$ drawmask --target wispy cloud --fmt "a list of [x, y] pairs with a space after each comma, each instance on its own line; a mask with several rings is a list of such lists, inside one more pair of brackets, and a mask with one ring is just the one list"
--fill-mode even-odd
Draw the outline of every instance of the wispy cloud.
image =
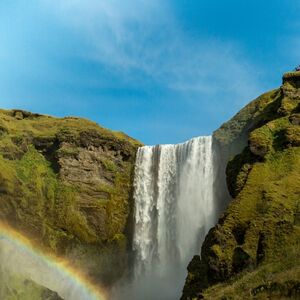
[[216, 96], [216, 91], [226, 94], [231, 93], [232, 103], [249, 100], [249, 96], [253, 96], [260, 91], [261, 87], [257, 78], [258, 73], [250, 62], [246, 60], [239, 46], [233, 41], [227, 41], [199, 38], [195, 38], [185, 33], [181, 28], [174, 15], [172, 8], [168, 1], [146, 0], [112, 0], [108, 1], [102, 0], [90, 0], [86, 1], [72, 0], [60, 2], [59, 7], [55, 2], [47, 0], [46, 3], [65, 25], [70, 27], [80, 35], [84, 36], [85, 40], [90, 46], [89, 52], [84, 54], [87, 58], [95, 61], [110, 69], [123, 74], [126, 80], [139, 83], [140, 75], [179, 93], [192, 93], [195, 97]]
[[30, 4], [17, 0], [9, 7], [4, 5], [0, 21], [0, 41], [3, 46], [0, 50], [1, 69], [0, 74], [0, 105], [6, 107], [17, 107], [52, 114], [64, 115], [68, 114], [79, 115], [95, 119], [105, 126], [116, 129], [120, 129], [149, 143], [182, 141], [197, 134], [208, 134], [245, 104], [265, 89], [258, 64], [247, 57], [246, 51], [251, 52], [242, 40], [217, 39], [212, 35], [193, 34], [185, 29], [183, 22], [187, 21], [187, 17], [178, 17], [174, 0], [68, 0], [60, 1], [46, 0], [37, 0]]

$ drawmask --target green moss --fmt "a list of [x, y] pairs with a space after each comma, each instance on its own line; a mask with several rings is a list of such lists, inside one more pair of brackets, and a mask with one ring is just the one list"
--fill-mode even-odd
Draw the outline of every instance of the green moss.
[[142, 144], [120, 132], [113, 132], [87, 120], [72, 117], [64, 118], [56, 118], [34, 114], [22, 111], [12, 111], [0, 110], [0, 216], [2, 221], [6, 221], [12, 226], [37, 242], [44, 249], [59, 256], [66, 256], [97, 280], [110, 284], [121, 276], [127, 265], [126, 246], [128, 237], [125, 233], [131, 206], [131, 196], [133, 169], [137, 147]]
[[[15, 185], [13, 188], [13, 182], [18, 182], [18, 187], [22, 193], [18, 195], [18, 199], [11, 199], [13, 208], [16, 209], [17, 218], [26, 226], [32, 226], [34, 230], [38, 230], [45, 239], [44, 242], [55, 252], [59, 239], [66, 234], [61, 235], [60, 227], [64, 227], [69, 233], [83, 241], [90, 242], [96, 240], [95, 234], [88, 225], [84, 216], [78, 210], [76, 206], [76, 188], [67, 185], [59, 181], [57, 176], [51, 167], [49, 161], [33, 147], [30, 147], [28, 152], [18, 161], [7, 161], [0, 158], [0, 163], [3, 167], [0, 171], [3, 182], [3, 188], [8, 192], [14, 193]], [[53, 229], [49, 230], [49, 224]]]
[[280, 118], [266, 124], [251, 132], [249, 139], [250, 148], [252, 152], [256, 155], [263, 157], [268, 154], [270, 154], [282, 149], [286, 146], [285, 132], [290, 126], [288, 118]]
[[[295, 248], [289, 249], [287, 257], [272, 263], [262, 265], [254, 271], [246, 271], [231, 278], [228, 282], [216, 285], [208, 289], [203, 293], [204, 299], [210, 300], [211, 299], [215, 300], [228, 299], [266, 299], [270, 297], [272, 299], [285, 299], [287, 298], [298, 299], [299, 296], [295, 292], [294, 297], [288, 297], [288, 293], [292, 293], [291, 289], [283, 288], [288, 281], [298, 282], [298, 286], [300, 283], [300, 275], [299, 260], [300, 262], [299, 251], [300, 247]], [[265, 286], [270, 286], [275, 283], [281, 284], [279, 289], [275, 291], [277, 295], [273, 294], [271, 290], [261, 289], [261, 292], [256, 291], [258, 287]]]
[[79, 155], [79, 151], [78, 147], [77, 147], [74, 145], [68, 145], [70, 146], [65, 146], [61, 147], [57, 153], [60, 156], [72, 156], [77, 157]]
[[257, 159], [255, 155], [250, 151], [249, 147], [246, 147], [242, 153], [237, 155], [231, 160], [228, 163], [226, 172], [227, 178], [227, 183], [228, 189], [230, 193], [235, 198], [243, 188], [245, 184], [249, 174], [253, 166], [253, 164]]
[[116, 172], [117, 172], [118, 169], [114, 162], [108, 159], [103, 158], [102, 160], [101, 158], [101, 161], [103, 165], [107, 171]]
[[101, 127], [94, 122], [84, 119], [72, 117], [62, 118], [56, 118], [48, 116], [31, 114], [24, 111], [24, 118], [20, 119], [16, 118], [14, 111], [0, 110], [0, 116], [2, 132], [9, 133], [10, 138], [15, 137], [21, 138], [33, 136], [36, 137], [48, 137], [50, 138], [59, 137], [66, 140], [71, 139], [78, 139], [80, 132], [93, 130], [102, 136], [110, 138], [114, 138], [118, 140], [129, 141], [132, 145], [137, 146], [141, 145], [139, 142], [122, 133], [109, 130]]
[[[219, 224], [210, 231], [202, 247], [202, 256], [195, 273], [191, 274], [201, 282], [207, 282], [206, 286], [202, 284], [193, 296], [202, 292], [204, 299], [265, 299], [270, 296], [281, 299], [293, 293], [299, 293], [295, 297], [299, 297], [300, 275], [299, 269], [300, 259], [300, 229], [298, 224], [300, 193], [300, 129], [298, 116], [300, 79], [299, 74], [293, 74], [284, 79], [284, 84], [279, 90], [265, 94], [252, 102], [231, 120], [215, 132], [215, 138], [225, 153], [225, 159], [232, 154], [239, 153], [227, 164], [227, 181], [230, 194], [234, 198], [219, 221]], [[265, 278], [266, 274], [272, 274], [268, 284]], [[185, 291], [189, 289], [187, 280]], [[190, 273], [187, 278], [192, 278]]]
[[[300, 191], [300, 148], [290, 148], [268, 157], [267, 161], [255, 163], [242, 190], [235, 201], [233, 201], [227, 210], [228, 216], [222, 227], [227, 227], [231, 230], [237, 221], [248, 224], [245, 240], [243, 247], [254, 260], [256, 259], [257, 242], [259, 233], [264, 234], [268, 240], [269, 245], [266, 249], [265, 258], [271, 260], [278, 255], [285, 252], [284, 248], [279, 247], [278, 242], [275, 251], [272, 240], [275, 235], [279, 236], [281, 231], [287, 230], [284, 223], [279, 223], [285, 221], [291, 223], [293, 220], [295, 205], [298, 199]], [[286, 235], [287, 241], [281, 236], [279, 239], [286, 246], [295, 243], [297, 235], [291, 227], [291, 231]]]
[[125, 235], [123, 234], [117, 234], [113, 237], [112, 242], [113, 242], [117, 244], [120, 249], [124, 249], [125, 251], [127, 244], [127, 239]]
[[300, 145], [300, 127], [296, 125], [297, 126], [291, 126], [286, 129], [284, 133], [285, 134], [285, 138], [287, 142], [290, 146], [299, 147]]
[[279, 110], [279, 113], [283, 115], [288, 115], [295, 110], [298, 104], [296, 100], [295, 102], [294, 99], [291, 99], [287, 97], [285, 97], [282, 101], [281, 106]]
[[277, 111], [280, 106], [281, 101], [282, 97], [279, 90], [274, 90], [269, 92], [262, 95], [250, 103], [237, 114], [229, 121], [221, 126], [219, 129], [214, 132], [214, 137], [222, 146], [233, 147], [240, 147], [240, 143], [243, 148], [248, 137], [249, 132], [259, 124], [263, 124], [267, 122], [273, 118]]
[[124, 172], [116, 174], [115, 184], [115, 188], [111, 192], [111, 200], [107, 203], [108, 222], [108, 226], [110, 235], [114, 236], [116, 233], [121, 231], [121, 228], [125, 228], [127, 221], [127, 217], [130, 209], [130, 205], [128, 197], [126, 193], [130, 187], [130, 185], [132, 182], [132, 177], [134, 165], [126, 163], [124, 167]]

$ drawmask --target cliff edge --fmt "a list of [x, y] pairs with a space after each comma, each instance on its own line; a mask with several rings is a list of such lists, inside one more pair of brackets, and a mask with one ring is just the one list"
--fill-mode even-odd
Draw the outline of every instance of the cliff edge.
[[19, 110], [0, 110], [0, 221], [6, 223], [27, 236], [48, 253], [67, 258], [94, 280], [109, 286], [128, 269], [128, 258], [127, 251], [128, 243], [131, 239], [130, 233], [129, 215], [133, 204], [131, 195], [132, 191], [133, 174], [136, 151], [140, 143], [122, 133], [107, 130], [88, 120], [73, 117], [57, 118], [41, 115]]
[[293, 72], [283, 75], [283, 84], [279, 89], [266, 93], [249, 104], [231, 120], [223, 125], [214, 134], [215, 141], [218, 145], [222, 156], [228, 163], [226, 167], [227, 186], [232, 200], [215, 227], [210, 230], [202, 247], [201, 256], [195, 256], [188, 267], [188, 273], [181, 300], [212, 299], [264, 299], [268, 298], [277, 299], [295, 298], [300, 297], [300, 113], [300, 72]]

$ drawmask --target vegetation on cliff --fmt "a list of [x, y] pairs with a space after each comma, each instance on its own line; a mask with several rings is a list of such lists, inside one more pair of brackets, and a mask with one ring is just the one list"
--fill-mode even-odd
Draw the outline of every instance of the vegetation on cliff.
[[88, 120], [70, 117], [60, 119], [17, 110], [12, 111], [0, 110], [0, 219], [32, 238], [46, 250], [57, 255], [64, 256], [73, 261], [76, 266], [84, 270], [94, 279], [100, 279], [102, 283], [110, 284], [119, 277], [127, 267], [126, 245], [130, 233], [128, 222], [132, 204], [131, 197], [134, 165], [136, 150], [140, 143], [119, 132], [109, 131]]
[[5, 273], [2, 272], [0, 276], [1, 281], [0, 292], [0, 296], [2, 300], [63, 300], [57, 293], [50, 290], [42, 286], [37, 284], [33, 281], [17, 275], [5, 272]]
[[227, 166], [227, 183], [229, 191], [233, 199], [218, 223], [208, 234], [202, 247], [201, 257], [195, 256], [188, 268], [189, 272], [184, 289], [182, 299], [263, 299], [269, 296], [273, 299], [294, 298], [300, 297], [300, 164], [300, 71], [284, 75], [283, 85], [280, 89], [272, 91], [263, 95], [249, 104], [230, 121], [222, 126], [215, 134], [215, 139], [228, 157], [232, 156]]

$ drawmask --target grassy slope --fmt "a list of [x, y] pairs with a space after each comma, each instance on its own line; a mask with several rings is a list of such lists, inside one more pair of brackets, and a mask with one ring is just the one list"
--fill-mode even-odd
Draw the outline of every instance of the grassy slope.
[[[223, 264], [224, 268], [222, 272], [233, 275], [224, 278], [226, 283], [212, 287], [204, 293], [205, 298], [210, 299], [245, 299], [250, 297], [250, 292], [258, 286], [271, 284], [275, 282], [284, 284], [288, 280], [296, 280], [300, 283], [300, 228], [296, 217], [299, 213], [300, 203], [300, 148], [291, 148], [271, 156], [263, 162], [255, 163], [248, 177], [247, 182], [239, 195], [231, 204], [227, 210], [225, 220], [218, 234], [226, 234], [226, 244], [213, 244], [211, 250], [218, 255], [219, 264]], [[247, 270], [235, 276], [234, 264], [236, 259], [233, 253], [238, 246], [248, 255], [245, 259], [241, 256], [240, 268]], [[262, 248], [259, 253], [259, 237], [264, 237]], [[241, 233], [238, 241], [234, 233], [240, 229]], [[261, 297], [267, 296], [263, 292]]]
[[203, 294], [205, 299], [234, 299], [238, 300], [249, 299], [292, 299], [290, 298], [299, 299], [296, 292], [299, 288], [300, 269], [299, 262], [300, 259], [299, 254], [299, 248], [292, 249], [287, 256], [279, 261], [277, 261], [267, 264], [261, 266], [252, 271], [245, 271], [240, 274], [233, 277], [225, 283], [216, 285], [206, 290]]
[[298, 82], [287, 81], [282, 88], [263, 95], [251, 103], [215, 133], [215, 137], [228, 156], [235, 154], [237, 147], [241, 150], [248, 144], [240, 154], [233, 156], [227, 167], [227, 177], [228, 187], [233, 199], [216, 227], [211, 230], [203, 244], [201, 261], [196, 256], [189, 266], [189, 272], [184, 290], [183, 299], [261, 299], [265, 299], [270, 296], [274, 299], [284, 299], [288, 297], [299, 297], [300, 275], [300, 220], [300, 130], [299, 125], [300, 99]]
[[[20, 111], [12, 111], [0, 110], [0, 218], [30, 237], [45, 250], [58, 255], [65, 255], [74, 261], [77, 267], [85, 266], [92, 276], [110, 284], [124, 272], [126, 267], [126, 228], [131, 208], [131, 201], [132, 177], [136, 150], [140, 143], [120, 132], [115, 132], [105, 129], [90, 121], [77, 118], [56, 118], [38, 115]], [[92, 158], [102, 171], [99, 176], [101, 183], [94, 185], [92, 180], [86, 183], [71, 181], [61, 175], [60, 169], [66, 161], [71, 167], [74, 162], [78, 163], [79, 175], [75, 172], [77, 168], [66, 169], [67, 176], [72, 172], [79, 176], [86, 171], [85, 158], [89, 162]], [[108, 176], [108, 182], [104, 176]]]

